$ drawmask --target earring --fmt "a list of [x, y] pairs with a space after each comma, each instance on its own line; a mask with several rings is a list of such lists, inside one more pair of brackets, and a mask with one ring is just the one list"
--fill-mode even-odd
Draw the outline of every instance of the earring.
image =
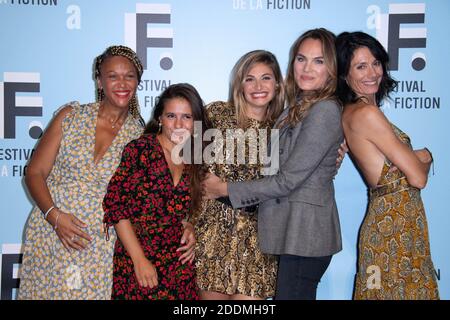
[[102, 88], [98, 88], [97, 91], [97, 101], [100, 102], [104, 99], [104, 92]]
[[158, 122], [159, 130], [158, 128], [158, 133], [161, 133], [162, 129], [162, 123], [160, 122]]

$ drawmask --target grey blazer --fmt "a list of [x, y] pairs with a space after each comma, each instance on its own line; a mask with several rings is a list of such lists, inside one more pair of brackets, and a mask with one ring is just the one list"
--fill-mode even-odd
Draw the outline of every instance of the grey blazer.
[[[287, 254], [310, 257], [315, 257], [331, 255], [338, 252], [342, 249], [340, 225], [334, 194], [334, 188], [333, 179], [336, 173], [336, 165], [337, 151], [344, 138], [341, 122], [341, 108], [335, 101], [328, 100], [319, 102], [312, 106], [305, 118], [293, 128], [286, 126], [280, 129], [279, 136], [279, 168], [277, 173], [254, 181], [236, 182], [228, 182], [228, 189], [229, 197], [234, 209], [259, 204], [258, 217], [258, 235], [261, 249], [264, 253], [275, 254]], [[289, 109], [285, 109], [277, 123], [287, 115]], [[271, 149], [276, 150], [276, 146], [272, 144]]]

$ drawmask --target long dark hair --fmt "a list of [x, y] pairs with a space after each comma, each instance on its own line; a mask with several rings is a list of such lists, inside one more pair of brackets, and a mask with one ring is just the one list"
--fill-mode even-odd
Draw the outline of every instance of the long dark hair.
[[354, 92], [348, 85], [346, 79], [350, 70], [351, 61], [354, 55], [354, 53], [358, 48], [367, 47], [375, 58], [381, 63], [383, 70], [383, 76], [378, 90], [375, 96], [377, 105], [378, 107], [384, 98], [389, 97], [389, 95], [397, 85], [396, 81], [391, 77], [388, 69], [389, 59], [389, 55], [379, 41], [367, 33], [361, 32], [344, 32], [339, 34], [336, 40], [336, 45], [338, 69], [338, 88], [337, 92], [339, 98], [344, 105], [355, 102], [359, 99]]
[[[204, 107], [203, 101], [197, 90], [191, 85], [187, 83], [180, 83], [171, 85], [165, 89], [159, 97], [152, 116], [145, 129], [144, 134], [157, 134], [160, 129], [159, 117], [163, 114], [166, 103], [170, 100], [176, 98], [181, 98], [186, 100], [191, 106], [193, 119], [195, 121], [201, 121], [201, 132], [194, 132], [202, 137], [205, 130], [207, 130], [210, 126]], [[206, 169], [203, 164], [195, 164], [194, 159], [194, 151], [191, 154], [190, 164], [187, 164], [190, 175], [190, 190], [192, 202], [191, 209], [191, 214], [199, 210], [203, 193], [201, 185], [206, 173]], [[193, 145], [194, 139], [190, 139], [191, 143], [191, 150], [195, 150]], [[206, 143], [202, 141], [202, 155]]]

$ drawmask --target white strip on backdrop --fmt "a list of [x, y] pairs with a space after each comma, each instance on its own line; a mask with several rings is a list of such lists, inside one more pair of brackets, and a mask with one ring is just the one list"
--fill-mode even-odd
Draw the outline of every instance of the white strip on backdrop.
[[[133, 47], [146, 65], [143, 80], [139, 88], [139, 98], [144, 118], [148, 119], [157, 96], [171, 83], [189, 82], [197, 88], [206, 102], [227, 99], [230, 71], [239, 57], [250, 50], [265, 49], [273, 52], [286, 70], [289, 49], [294, 40], [305, 30], [315, 27], [325, 27], [336, 33], [360, 30], [376, 36], [387, 48], [392, 60], [392, 74], [399, 82], [398, 90], [383, 108], [390, 120], [409, 134], [416, 149], [426, 146], [434, 152], [435, 174], [430, 176], [427, 188], [422, 192], [428, 218], [432, 257], [437, 271], [441, 298], [450, 299], [450, 284], [447, 280], [450, 273], [450, 251], [447, 246], [450, 223], [446, 199], [448, 198], [450, 153], [448, 144], [450, 111], [450, 92], [448, 86], [450, 47], [449, 29], [450, 2], [446, 0], [349, 0], [345, 1], [325, 0], [163, 0], [147, 1], [71, 0], [0, 0], [0, 190], [1, 300], [14, 298], [24, 225], [32, 207], [23, 182], [25, 166], [41, 133], [58, 107], [69, 101], [91, 102], [95, 99], [92, 65], [94, 57], [111, 44], [123, 44]], [[318, 299], [351, 299], [356, 268], [357, 234], [366, 209], [367, 193], [359, 174], [347, 156], [336, 178], [336, 191], [342, 227], [344, 250], [335, 256], [319, 287]]]

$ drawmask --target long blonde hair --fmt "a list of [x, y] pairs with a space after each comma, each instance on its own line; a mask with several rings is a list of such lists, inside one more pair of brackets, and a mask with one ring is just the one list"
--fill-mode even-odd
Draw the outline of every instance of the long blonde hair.
[[247, 53], [240, 58], [234, 67], [232, 71], [229, 103], [235, 107], [235, 112], [237, 119], [238, 126], [245, 129], [247, 127], [248, 119], [246, 109], [247, 103], [245, 99], [243, 87], [245, 78], [253, 66], [258, 63], [262, 63], [268, 66], [274, 74], [276, 83], [276, 89], [275, 96], [269, 104], [265, 118], [263, 121], [272, 126], [284, 108], [285, 96], [285, 92], [282, 74], [277, 59], [271, 52], [263, 50], [255, 50]]
[[[335, 94], [337, 86], [337, 68], [335, 44], [335, 35], [326, 29], [322, 28], [308, 30], [302, 34], [294, 43], [291, 48], [287, 73], [285, 83], [287, 101], [289, 108], [289, 112], [285, 119], [280, 122], [279, 127], [286, 125], [293, 127], [305, 117], [309, 109], [317, 102], [322, 100], [331, 99], [336, 100]], [[302, 95], [302, 91], [298, 86], [295, 80], [294, 69], [295, 60], [300, 46], [307, 39], [313, 39], [321, 41], [324, 61], [329, 76], [323, 88], [319, 89], [311, 95]]]

